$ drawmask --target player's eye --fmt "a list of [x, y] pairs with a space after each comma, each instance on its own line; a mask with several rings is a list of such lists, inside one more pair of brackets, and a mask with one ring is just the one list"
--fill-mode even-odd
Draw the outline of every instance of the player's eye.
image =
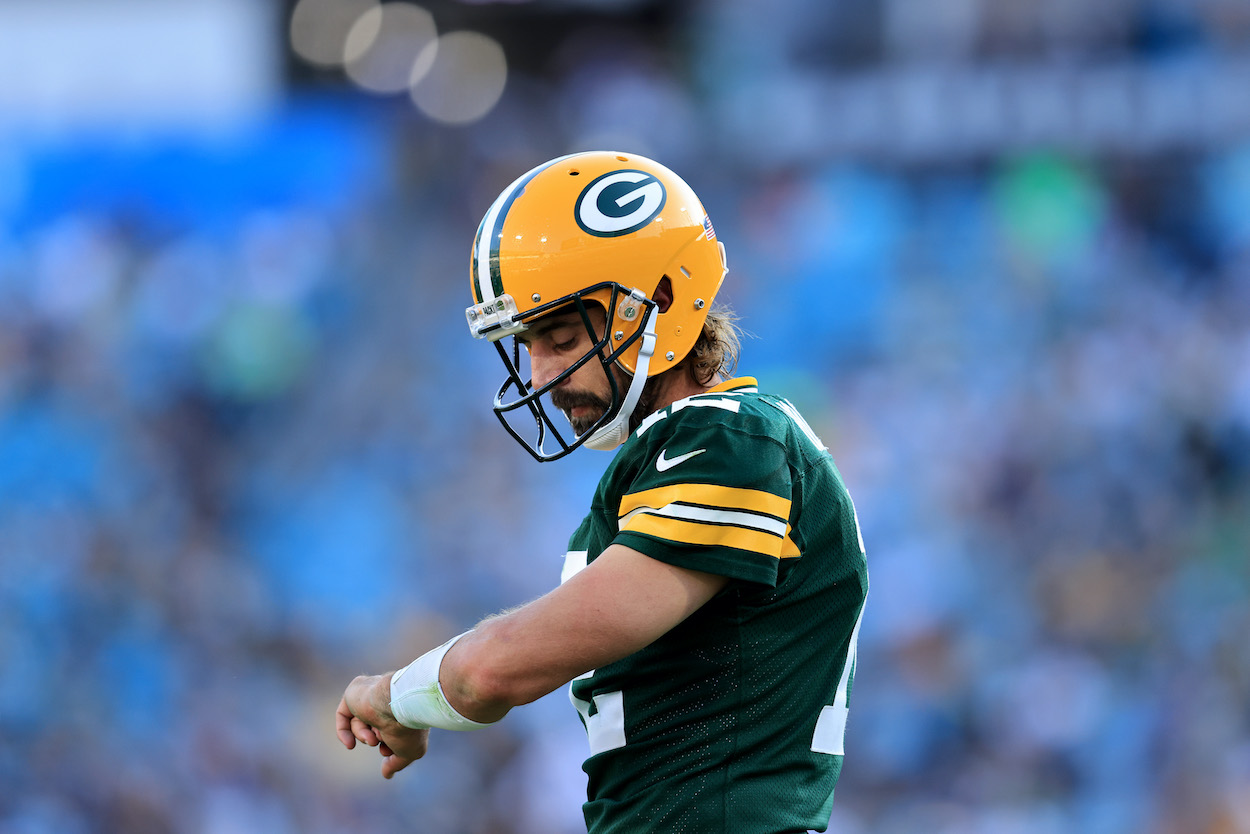
[[577, 343], [579, 339], [579, 334], [577, 328], [568, 326], [555, 329], [549, 333], [550, 344], [554, 350], [561, 351], [573, 348]]

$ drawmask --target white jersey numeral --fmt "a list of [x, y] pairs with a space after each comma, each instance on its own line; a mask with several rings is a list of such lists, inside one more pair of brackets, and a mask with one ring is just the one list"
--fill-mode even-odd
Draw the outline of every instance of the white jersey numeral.
[[[614, 691], [592, 696], [596, 711], [595, 715], [590, 714], [590, 702], [575, 697], [570, 684], [569, 698], [584, 720], [587, 732], [591, 755], [595, 755], [625, 746], [626, 741], [622, 691]], [[581, 676], [577, 680], [588, 678], [594, 674], [593, 670]]]
[[794, 406], [788, 400], [782, 399], [774, 404], [791, 419], [819, 451], [827, 451], [828, 448]]
[[[593, 696], [596, 714], [590, 715], [591, 702], [575, 697], [570, 682], [569, 699], [584, 719], [592, 755], [618, 748], [626, 745], [623, 700], [623, 694], [620, 690]], [[569, 551], [564, 558], [564, 565], [561, 577], [562, 584], [587, 567], [588, 551]], [[574, 682], [592, 677], [596, 670], [592, 670], [575, 678]]]
[[[819, 451], [828, 451], [828, 448], [789, 400], [781, 399], [780, 401], [772, 404], [788, 416], [813, 444]], [[848, 492], [848, 497], [851, 501], [852, 512], [855, 523], [859, 547], [861, 552], [867, 554], [858, 517], [853, 501]]]
[[561, 585], [562, 584], [587, 567], [588, 559], [588, 551], [570, 551], [565, 554], [560, 580]]
[[858, 638], [863, 615], [862, 607], [853, 629], [845, 662], [833, 703], [822, 708], [817, 721], [810, 750], [814, 752], [835, 755], [844, 755], [845, 732], [849, 710], [849, 691], [856, 661]]
[[[818, 717], [810, 750], [814, 752], [835, 755], [844, 755], [845, 730], [849, 713], [849, 690], [856, 662], [858, 638], [863, 615], [862, 606], [850, 638], [846, 659], [833, 703], [823, 707]], [[788, 401], [783, 399], [774, 404], [787, 415], [818, 450], [828, 452], [828, 448], [794, 406]], [[854, 502], [848, 493], [857, 535], [858, 545], [861, 553], [866, 553], [862, 532]]]

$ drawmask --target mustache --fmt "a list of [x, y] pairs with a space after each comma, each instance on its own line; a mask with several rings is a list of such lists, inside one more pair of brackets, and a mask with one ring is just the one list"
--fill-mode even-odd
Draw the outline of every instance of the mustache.
[[597, 408], [606, 411], [611, 403], [589, 392], [559, 389], [552, 392], [550, 396], [552, 405], [561, 410], [566, 412], [573, 408], [584, 406]]

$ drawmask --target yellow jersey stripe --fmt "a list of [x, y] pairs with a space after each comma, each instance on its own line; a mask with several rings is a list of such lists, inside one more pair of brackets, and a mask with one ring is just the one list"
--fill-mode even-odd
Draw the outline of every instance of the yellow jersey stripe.
[[756, 378], [752, 377], [739, 377], [726, 380], [707, 390], [696, 396], [700, 396], [703, 394], [728, 393], [740, 388], [757, 388], [758, 384]]

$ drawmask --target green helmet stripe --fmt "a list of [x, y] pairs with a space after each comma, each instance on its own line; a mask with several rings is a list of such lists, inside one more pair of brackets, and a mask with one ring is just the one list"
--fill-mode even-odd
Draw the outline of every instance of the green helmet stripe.
[[[505, 293], [500, 266], [500, 246], [502, 230], [509, 211], [528, 183], [538, 174], [549, 167], [573, 156], [567, 155], [539, 165], [512, 183], [498, 198], [484, 217], [475, 240], [471, 267], [474, 277], [474, 292], [477, 303], [496, 298]], [[489, 233], [484, 239], [483, 235], [488, 229]]]

